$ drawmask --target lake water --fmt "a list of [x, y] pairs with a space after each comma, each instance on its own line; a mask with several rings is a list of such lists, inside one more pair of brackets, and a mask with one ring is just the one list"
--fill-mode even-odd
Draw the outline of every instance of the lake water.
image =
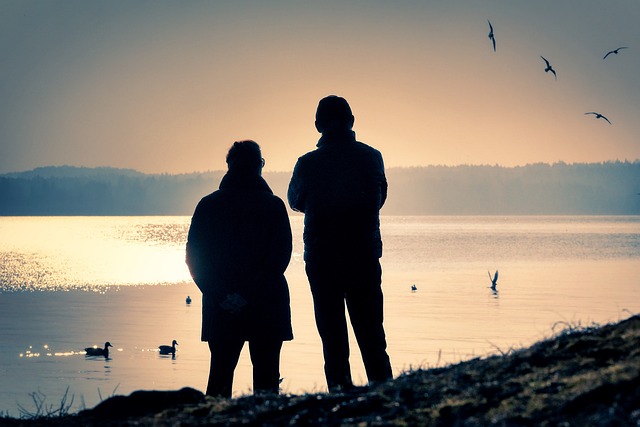
[[[19, 416], [18, 405], [35, 411], [30, 394], [39, 391], [49, 405], [59, 405], [66, 390], [74, 399], [72, 410], [91, 407], [113, 394], [127, 394], [139, 389], [175, 389], [188, 386], [204, 391], [208, 372], [209, 354], [207, 344], [200, 342], [201, 299], [184, 263], [184, 248], [190, 217], [1, 217], [0, 222], [0, 380], [0, 413]], [[382, 259], [385, 300], [385, 323], [394, 375], [415, 367], [433, 367], [520, 348], [547, 337], [564, 327], [616, 321], [640, 311], [640, 216], [524, 217], [386, 217], [381, 218], [385, 254]], [[326, 391], [320, 341], [314, 324], [312, 303], [302, 260], [302, 216], [293, 216], [294, 252], [287, 274], [290, 287], [295, 339], [283, 346], [281, 369], [283, 393]], [[250, 393], [251, 367], [246, 347], [236, 372], [234, 395]], [[109, 358], [84, 356], [83, 347], [103, 344], [108, 339], [114, 346]], [[352, 367], [355, 380], [362, 385], [367, 381], [356, 344], [352, 339]], [[179, 343], [175, 358], [158, 354], [157, 347], [175, 340]], [[491, 291], [488, 273], [499, 269], [498, 292]], [[188, 294], [194, 300], [189, 306], [184, 302]]]

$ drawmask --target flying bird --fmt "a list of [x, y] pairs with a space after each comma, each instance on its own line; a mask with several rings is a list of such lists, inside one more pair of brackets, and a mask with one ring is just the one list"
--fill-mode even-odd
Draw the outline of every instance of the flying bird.
[[106, 359], [109, 355], [109, 351], [108, 348], [112, 346], [110, 342], [105, 342], [104, 347], [104, 348], [89, 347], [85, 348], [86, 355], [89, 356], [104, 356]]
[[490, 272], [488, 270], [488, 274], [491, 282], [492, 283], [491, 288], [493, 291], [497, 291], [498, 272], [498, 270], [497, 269], [494, 275], [492, 279], [492, 277]]
[[549, 72], [549, 71], [553, 73], [556, 80], [557, 80], [557, 76], [556, 72], [552, 67], [548, 60], [545, 58], [541, 56], [540, 57], [545, 61], [546, 65], [545, 72]]
[[490, 21], [488, 20], [490, 31], [488, 35], [488, 37], [492, 42], [494, 53], [496, 50], [496, 42], [494, 34], [494, 30], [492, 25]]
[[159, 348], [160, 354], [166, 355], [171, 354], [175, 355], [176, 350], [175, 346], [178, 345], [177, 341], [173, 340], [171, 346], [167, 345], [160, 345]]
[[596, 119], [600, 119], [601, 118], [605, 120], [610, 124], [612, 124], [608, 118], [601, 114], [596, 112], [588, 112], [584, 113], [586, 115], [590, 114], [595, 115]]
[[607, 53], [606, 54], [603, 58], [603, 60], [607, 58], [610, 54], [618, 54], [621, 49], [624, 49], [629, 48], [628, 47], [623, 47], [625, 46], [612, 50]]

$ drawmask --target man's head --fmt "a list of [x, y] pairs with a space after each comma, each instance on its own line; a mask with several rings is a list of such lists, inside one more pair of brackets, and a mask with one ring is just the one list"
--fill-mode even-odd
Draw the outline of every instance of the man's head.
[[255, 141], [249, 140], [234, 142], [227, 155], [226, 160], [229, 172], [250, 175], [256, 174], [260, 176], [264, 162], [259, 145]]
[[330, 95], [320, 100], [316, 113], [316, 120], [315, 122], [316, 128], [320, 133], [324, 133], [333, 131], [348, 130], [352, 129], [354, 122], [354, 117], [348, 103], [344, 98], [334, 95]]

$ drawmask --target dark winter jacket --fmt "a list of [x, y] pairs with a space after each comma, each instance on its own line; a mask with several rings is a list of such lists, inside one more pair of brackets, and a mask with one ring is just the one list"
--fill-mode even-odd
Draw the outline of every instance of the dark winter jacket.
[[292, 333], [289, 290], [284, 274], [290, 260], [292, 248], [292, 238], [289, 220], [283, 201], [273, 194], [266, 182], [259, 176], [247, 176], [227, 173], [222, 180], [219, 189], [201, 200], [195, 209], [188, 236], [186, 261], [195, 282], [203, 294], [203, 306], [202, 341], [208, 341], [217, 336], [232, 336], [250, 340], [259, 337], [270, 337], [283, 340], [292, 340]]
[[378, 150], [356, 140], [353, 131], [344, 131], [333, 135], [324, 134], [317, 145], [317, 149], [302, 156], [297, 161], [288, 190], [288, 199], [291, 209], [305, 213], [304, 244], [306, 261], [328, 260], [346, 257], [382, 257], [382, 244], [379, 221], [379, 211], [387, 197], [387, 186], [382, 155]]

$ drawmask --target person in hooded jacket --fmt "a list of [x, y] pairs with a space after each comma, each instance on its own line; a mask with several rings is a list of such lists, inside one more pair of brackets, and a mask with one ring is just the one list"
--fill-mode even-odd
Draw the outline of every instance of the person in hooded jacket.
[[293, 339], [289, 290], [284, 273], [291, 259], [292, 237], [288, 215], [283, 201], [274, 195], [261, 174], [264, 163], [259, 146], [256, 142], [248, 140], [234, 143], [227, 156], [228, 171], [222, 179], [218, 190], [202, 198], [196, 208], [191, 221], [186, 249], [186, 262], [195, 283], [202, 292], [202, 341], [207, 341], [211, 352], [210, 371], [206, 394], [231, 398], [234, 372], [244, 343], [248, 341], [253, 370], [253, 393], [278, 393], [280, 376], [279, 367], [282, 342]]
[[288, 190], [288, 200], [292, 209], [304, 213], [304, 253], [305, 267], [313, 298], [316, 323], [322, 342], [327, 384], [330, 392], [353, 388], [349, 360], [349, 346], [345, 310], [345, 303], [362, 356], [369, 383], [382, 382], [392, 378], [392, 373], [383, 324], [383, 296], [381, 286], [381, 267], [379, 259], [382, 255], [382, 244], [379, 219], [379, 212], [387, 197], [387, 186], [382, 155], [379, 151], [357, 140], [353, 131], [354, 118], [350, 106], [344, 98], [332, 95], [322, 99], [317, 106], [315, 126], [322, 135], [316, 149], [300, 157], [295, 166]]

